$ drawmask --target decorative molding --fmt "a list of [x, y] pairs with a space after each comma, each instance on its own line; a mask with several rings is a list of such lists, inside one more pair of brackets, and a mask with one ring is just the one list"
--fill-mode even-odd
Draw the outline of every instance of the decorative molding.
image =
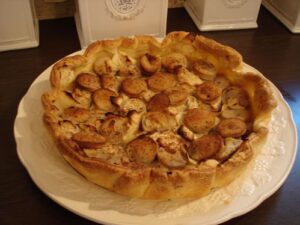
[[[207, 24], [220, 24], [218, 25], [227, 24], [232, 24], [237, 23], [237, 21], [233, 19], [209, 19], [211, 20], [207, 20]], [[241, 18], [239, 19], [239, 23], [245, 23], [254, 21], [256, 19], [253, 17], [244, 17], [246, 18]]]
[[239, 8], [243, 6], [248, 0], [223, 0], [223, 1], [228, 8]]
[[108, 10], [113, 17], [117, 19], [123, 20], [132, 19], [138, 15], [143, 12], [146, 4], [146, 0], [105, 0], [106, 6]]

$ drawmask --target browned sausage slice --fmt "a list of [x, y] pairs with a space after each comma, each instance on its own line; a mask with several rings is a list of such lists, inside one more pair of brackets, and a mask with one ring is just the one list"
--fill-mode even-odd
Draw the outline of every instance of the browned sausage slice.
[[212, 134], [208, 134], [199, 138], [194, 141], [189, 149], [189, 156], [193, 159], [197, 161], [199, 161], [210, 158], [211, 157], [221, 150], [224, 144], [223, 141], [222, 137], [219, 135]]
[[156, 92], [163, 91], [170, 88], [175, 86], [177, 82], [175, 76], [169, 73], [162, 72], [158, 72], [154, 74], [148, 79], [148, 85], [151, 90]]
[[214, 126], [215, 122], [215, 118], [216, 118], [215, 114], [209, 111], [198, 108], [192, 108], [194, 109], [189, 109], [184, 116], [184, 124], [192, 131], [196, 133], [201, 133], [209, 131]]
[[197, 86], [196, 91], [196, 97], [200, 100], [201, 100], [206, 103], [208, 103], [215, 100], [219, 97], [221, 96], [221, 90], [215, 83], [211, 81], [209, 81], [202, 83], [203, 84]]
[[137, 162], [146, 163], [150, 163], [155, 159], [157, 151], [157, 147], [158, 147], [155, 141], [148, 137], [142, 136], [143, 137], [138, 137], [138, 138], [132, 141], [127, 145], [126, 150], [128, 155], [130, 159]]
[[230, 119], [225, 119], [223, 120], [217, 125], [216, 130], [218, 133], [224, 137], [239, 137], [246, 133], [247, 129], [247, 125], [246, 124], [243, 120], [236, 118], [228, 118]]
[[107, 112], [110, 112], [114, 110], [115, 108], [116, 107], [112, 104], [111, 99], [112, 96], [116, 96], [118, 95], [114, 92], [106, 89], [99, 89], [94, 92], [92, 97], [93, 99], [93, 101], [98, 109], [103, 110]]
[[150, 100], [147, 107], [148, 111], [162, 111], [168, 107], [169, 107], [170, 103], [170, 101], [167, 95], [163, 93], [159, 93], [159, 94], [154, 95]]
[[83, 88], [89, 91], [94, 91], [100, 88], [101, 87], [99, 78], [98, 76], [91, 73], [81, 73], [77, 76], [76, 80], [77, 84]]
[[131, 97], [137, 97], [141, 95], [141, 94], [147, 90], [147, 85], [145, 81], [141, 79], [137, 78], [136, 79], [128, 78], [123, 81], [121, 87], [122, 85], [122, 91], [123, 89], [124, 93]]

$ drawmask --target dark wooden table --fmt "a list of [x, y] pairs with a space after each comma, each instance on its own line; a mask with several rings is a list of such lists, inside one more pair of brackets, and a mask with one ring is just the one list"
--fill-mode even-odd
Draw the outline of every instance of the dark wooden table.
[[[20, 225], [89, 224], [95, 224], [72, 213], [55, 203], [43, 194], [32, 181], [27, 172], [20, 162], [17, 156], [13, 132], [13, 125], [19, 101], [35, 78], [46, 68], [57, 60], [68, 54], [80, 49], [75, 26], [74, 19], [64, 19], [40, 22], [40, 44], [38, 48], [0, 53], [0, 122], [0, 144], [1, 148], [0, 179], [0, 225]], [[210, 32], [204, 32], [205, 35], [235, 48], [244, 56], [244, 60], [261, 71], [280, 89], [293, 110], [295, 120], [299, 131], [300, 123], [300, 35], [292, 34], [266, 10], [262, 7], [258, 20], [259, 28], [250, 30]], [[225, 224], [251, 225], [255, 224], [264, 225], [296, 225], [300, 224], [300, 160], [298, 155], [296, 162], [286, 182], [278, 191], [254, 210], [240, 217], [233, 219]], [[200, 33], [184, 9], [171, 9], [168, 16], [168, 31], [183, 30]]]

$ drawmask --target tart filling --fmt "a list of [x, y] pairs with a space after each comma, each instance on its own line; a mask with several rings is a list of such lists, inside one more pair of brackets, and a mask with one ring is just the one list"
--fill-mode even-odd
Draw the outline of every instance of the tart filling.
[[148, 36], [141, 36], [130, 39], [124, 38], [108, 41], [99, 41], [90, 45], [84, 54], [64, 58], [53, 67], [50, 79], [53, 89], [42, 96], [42, 101], [45, 109], [44, 121], [56, 141], [60, 151], [64, 157], [75, 169], [89, 180], [110, 190], [127, 196], [150, 199], [172, 199], [204, 196], [213, 188], [226, 185], [238, 176], [262, 145], [267, 133], [267, 124], [276, 103], [266, 80], [259, 75], [239, 72], [243, 61], [238, 52], [229, 47], [203, 37], [184, 32], [172, 32], [160, 43]]

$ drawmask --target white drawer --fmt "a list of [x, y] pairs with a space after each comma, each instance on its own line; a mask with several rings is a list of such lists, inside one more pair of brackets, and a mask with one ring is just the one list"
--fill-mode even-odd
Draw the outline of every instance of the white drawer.
[[35, 15], [33, 4], [30, 0], [1, 0], [0, 5], [0, 51], [12, 50], [17, 49], [34, 47], [38, 46], [39, 42], [38, 20]]
[[114, 38], [121, 36], [141, 35], [143, 34], [148, 35], [152, 35], [156, 37], [163, 37], [166, 33], [166, 27], [168, 4], [168, 0], [88, 0], [90, 1], [82, 0], [77, 0], [75, 18], [77, 30], [82, 48], [86, 47], [90, 43], [96, 40]]
[[292, 32], [295, 33], [300, 33], [300, 1], [298, 0], [263, 0], [263, 5]]
[[257, 18], [261, 3], [261, 0], [186, 0], [184, 5], [189, 14], [192, 18], [199, 30], [203, 31], [214, 30], [244, 29], [257, 27]]

